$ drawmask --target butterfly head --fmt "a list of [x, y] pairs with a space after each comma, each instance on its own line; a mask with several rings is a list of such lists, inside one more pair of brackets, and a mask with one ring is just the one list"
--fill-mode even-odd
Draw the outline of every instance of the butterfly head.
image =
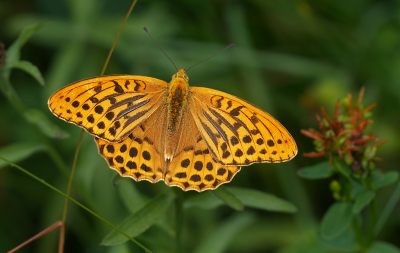
[[176, 80], [183, 79], [182, 81], [187, 82], [189, 81], [189, 77], [186, 75], [186, 71], [183, 69], [179, 69], [177, 73], [172, 76], [172, 81]]
[[179, 69], [177, 73], [172, 76], [172, 79], [170, 83], [170, 91], [174, 92], [176, 90], [183, 90], [185, 94], [187, 91], [189, 86], [188, 81], [189, 83], [189, 78], [186, 74], [186, 71], [183, 69]]

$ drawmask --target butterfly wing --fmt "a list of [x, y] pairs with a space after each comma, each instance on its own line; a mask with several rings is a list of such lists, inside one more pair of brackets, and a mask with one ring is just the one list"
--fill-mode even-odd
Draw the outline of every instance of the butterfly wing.
[[192, 114], [196, 124], [212, 155], [216, 159], [218, 163], [225, 165], [248, 165], [257, 162], [281, 162], [291, 160], [297, 153], [297, 147], [295, 141], [287, 130], [275, 119], [270, 115], [253, 105], [237, 97], [218, 91], [206, 88], [194, 87], [190, 87], [190, 105]]
[[75, 124], [83, 128], [91, 134], [111, 142], [119, 142], [123, 140], [158, 108], [165, 102], [167, 91], [168, 83], [158, 79], [140, 76], [119, 75], [117, 76], [103, 76], [82, 80], [62, 88], [51, 96], [48, 103], [50, 110], [58, 117], [64, 120]]
[[164, 151], [165, 145], [164, 138], [166, 129], [166, 118], [167, 114], [165, 106], [160, 106], [150, 117], [140, 124], [140, 126], [134, 129], [130, 135], [120, 143], [111, 143], [105, 140], [96, 137], [95, 139], [100, 155], [104, 157], [108, 163], [109, 167], [119, 172], [120, 175], [124, 177], [130, 177], [136, 180], [136, 181], [147, 180], [154, 183], [164, 178], [164, 172], [166, 167], [166, 163], [164, 157]]
[[209, 189], [214, 189], [224, 183], [230, 182], [236, 173], [240, 171], [240, 166], [224, 166], [216, 162], [210, 154], [209, 150], [205, 141], [202, 137], [190, 111], [192, 109], [188, 106], [184, 112], [183, 112], [181, 128], [178, 132], [182, 134], [179, 139], [176, 151], [172, 161], [168, 162], [168, 167], [165, 176], [165, 181], [168, 186], [178, 186], [184, 190], [195, 190], [199, 192]]

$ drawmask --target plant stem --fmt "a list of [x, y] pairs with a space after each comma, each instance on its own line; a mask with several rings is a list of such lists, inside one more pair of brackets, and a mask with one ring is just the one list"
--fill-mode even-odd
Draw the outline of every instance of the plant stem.
[[[73, 162], [72, 166], [68, 183], [67, 191], [66, 195], [70, 196], [71, 187], [73, 179], [75, 169], [81, 143], [83, 136], [84, 131], [82, 130], [80, 135], [75, 153]], [[63, 212], [62, 221], [64, 225], [61, 229], [60, 234], [59, 244], [59, 248], [58, 253], [63, 253], [64, 244], [65, 238], [65, 227], [67, 214], [68, 206], [68, 198], [65, 199], [65, 200]]]
[[182, 252], [182, 231], [184, 222], [183, 205], [183, 193], [180, 188], [179, 190], [178, 188], [174, 190], [176, 190], [175, 209], [175, 213], [176, 233], [176, 253], [178, 253]]
[[371, 203], [370, 206], [371, 212], [370, 217], [371, 215], [371, 221], [369, 234], [367, 243], [369, 247], [372, 244], [375, 239], [376, 234], [375, 230], [377, 222], [377, 207], [376, 198], [374, 198]]
[[362, 231], [360, 227], [360, 225], [357, 219], [357, 216], [353, 217], [352, 226], [356, 235], [357, 241], [359, 245], [360, 249], [365, 249], [366, 247], [365, 243], [365, 239]]
[[112, 46], [110, 50], [104, 65], [102, 71], [100, 75], [103, 75], [110, 59], [117, 42], [124, 27], [137, 1], [138, 0], [134, 0], [131, 5], [129, 10], [128, 11], [122, 24], [119, 30]]

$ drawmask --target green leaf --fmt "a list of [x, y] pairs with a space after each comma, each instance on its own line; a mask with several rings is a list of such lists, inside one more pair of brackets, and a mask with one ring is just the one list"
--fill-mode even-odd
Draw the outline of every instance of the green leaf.
[[334, 166], [329, 166], [329, 161], [325, 161], [314, 165], [302, 168], [297, 171], [298, 176], [308, 179], [321, 179], [330, 177], [335, 171]]
[[[17, 143], [6, 146], [0, 148], [0, 157], [2, 157], [14, 163], [21, 161], [35, 153], [39, 151], [45, 150], [45, 148], [42, 144], [38, 143], [30, 142], [24, 142], [22, 143]], [[9, 164], [4, 161], [5, 160], [0, 160], [0, 168], [4, 167], [5, 166]]]
[[332, 239], [327, 239], [322, 236], [320, 230], [318, 233], [318, 241], [326, 247], [328, 247], [332, 249], [343, 250], [341, 251], [352, 252], [356, 252], [358, 248], [357, 239], [356, 241], [356, 236], [353, 231], [347, 230], [344, 233]]
[[30, 25], [24, 28], [17, 39], [8, 49], [7, 52], [6, 65], [11, 64], [20, 60], [20, 50], [33, 34], [38, 30], [49, 23], [51, 21], [46, 21]]
[[367, 192], [363, 192], [357, 195], [355, 199], [355, 202], [352, 209], [353, 213], [356, 214], [358, 213], [366, 206], [372, 201], [375, 196], [375, 192], [373, 191], [369, 191]]
[[224, 205], [224, 202], [218, 198], [210, 191], [206, 191], [206, 192], [199, 193], [194, 196], [187, 199], [184, 203], [184, 208], [200, 208], [209, 210], [214, 209], [222, 205]]
[[221, 186], [212, 192], [216, 195], [214, 196], [216, 196], [225, 203], [225, 204], [238, 211], [243, 211], [244, 207], [243, 203], [239, 200], [237, 196], [236, 196], [231, 192], [224, 187], [225, 186]]
[[321, 227], [321, 232], [322, 236], [326, 239], [332, 239], [337, 237], [344, 233], [350, 225], [353, 216], [352, 209], [352, 205], [342, 202], [337, 202], [333, 204], [325, 214], [322, 220]]
[[345, 163], [345, 162], [336, 157], [336, 158], [333, 159], [333, 164], [338, 171], [343, 175], [348, 178], [350, 178], [351, 173], [351, 169]]
[[367, 252], [368, 253], [400, 253], [400, 249], [397, 247], [389, 243], [381, 241], [375, 241], [371, 247]]
[[31, 75], [33, 77], [38, 81], [40, 85], [44, 86], [45, 84], [44, 78], [42, 76], [39, 70], [36, 66], [31, 63], [27, 61], [17, 61], [13, 63], [11, 67], [20, 69]]
[[[142, 208], [138, 211], [124, 220], [118, 227], [120, 229], [126, 233], [133, 238], [141, 234], [145, 231], [160, 219], [162, 215], [164, 215], [168, 209], [174, 197], [173, 195], [167, 195], [163, 194], [154, 198], [150, 201]], [[114, 245], [123, 243], [129, 239], [115, 230], [113, 230], [104, 238], [101, 244], [104, 245]]]
[[37, 126], [42, 133], [49, 137], [59, 139], [67, 138], [71, 135], [69, 133], [61, 129], [56, 125], [52, 123], [42, 111], [35, 109], [28, 109], [24, 114], [25, 119], [29, 122]]
[[389, 185], [397, 181], [399, 177], [399, 172], [397, 171], [390, 171], [386, 173], [382, 173], [382, 172], [378, 170], [374, 170], [372, 174], [374, 182], [375, 188], [376, 189]]
[[116, 177], [121, 178], [121, 182], [116, 186], [116, 187], [123, 202], [128, 209], [131, 213], [134, 213], [144, 206], [149, 200], [150, 199], [146, 196], [140, 193], [136, 188], [136, 186], [132, 180], [128, 178], [123, 178], [122, 179], [118, 173]]
[[291, 203], [287, 201], [277, 197], [274, 195], [255, 190], [251, 189], [242, 188], [236, 187], [226, 187], [227, 189], [239, 198], [246, 207], [258, 208], [263, 210], [272, 211], [292, 213], [297, 212], [297, 208]]
[[194, 252], [197, 253], [219, 253], [226, 252], [226, 248], [230, 245], [229, 244], [236, 234], [240, 233], [244, 228], [252, 223], [256, 219], [253, 215], [246, 213], [240, 213], [231, 218], [222, 224], [218, 225], [215, 229], [207, 234], [206, 238], [202, 241]]

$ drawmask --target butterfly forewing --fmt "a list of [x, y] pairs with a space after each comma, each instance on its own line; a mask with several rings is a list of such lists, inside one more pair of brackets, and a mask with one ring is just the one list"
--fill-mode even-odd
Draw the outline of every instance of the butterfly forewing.
[[193, 109], [191, 112], [195, 120], [196, 124], [207, 144], [213, 157], [221, 164], [226, 165], [248, 165], [255, 162], [282, 162], [292, 159], [297, 153], [297, 147], [290, 133], [276, 120], [270, 115], [258, 108], [234, 96], [221, 92], [205, 88], [190, 87], [190, 105]]
[[146, 119], [160, 106], [165, 103], [164, 99], [166, 96], [168, 84], [165, 82], [157, 79], [137, 76], [108, 76], [104, 77], [99, 77], [83, 80], [65, 87], [54, 94], [49, 100], [49, 107], [54, 114], [67, 121], [75, 124], [83, 128], [93, 135], [112, 142], [117, 142], [126, 138], [134, 128], [138, 126]]

